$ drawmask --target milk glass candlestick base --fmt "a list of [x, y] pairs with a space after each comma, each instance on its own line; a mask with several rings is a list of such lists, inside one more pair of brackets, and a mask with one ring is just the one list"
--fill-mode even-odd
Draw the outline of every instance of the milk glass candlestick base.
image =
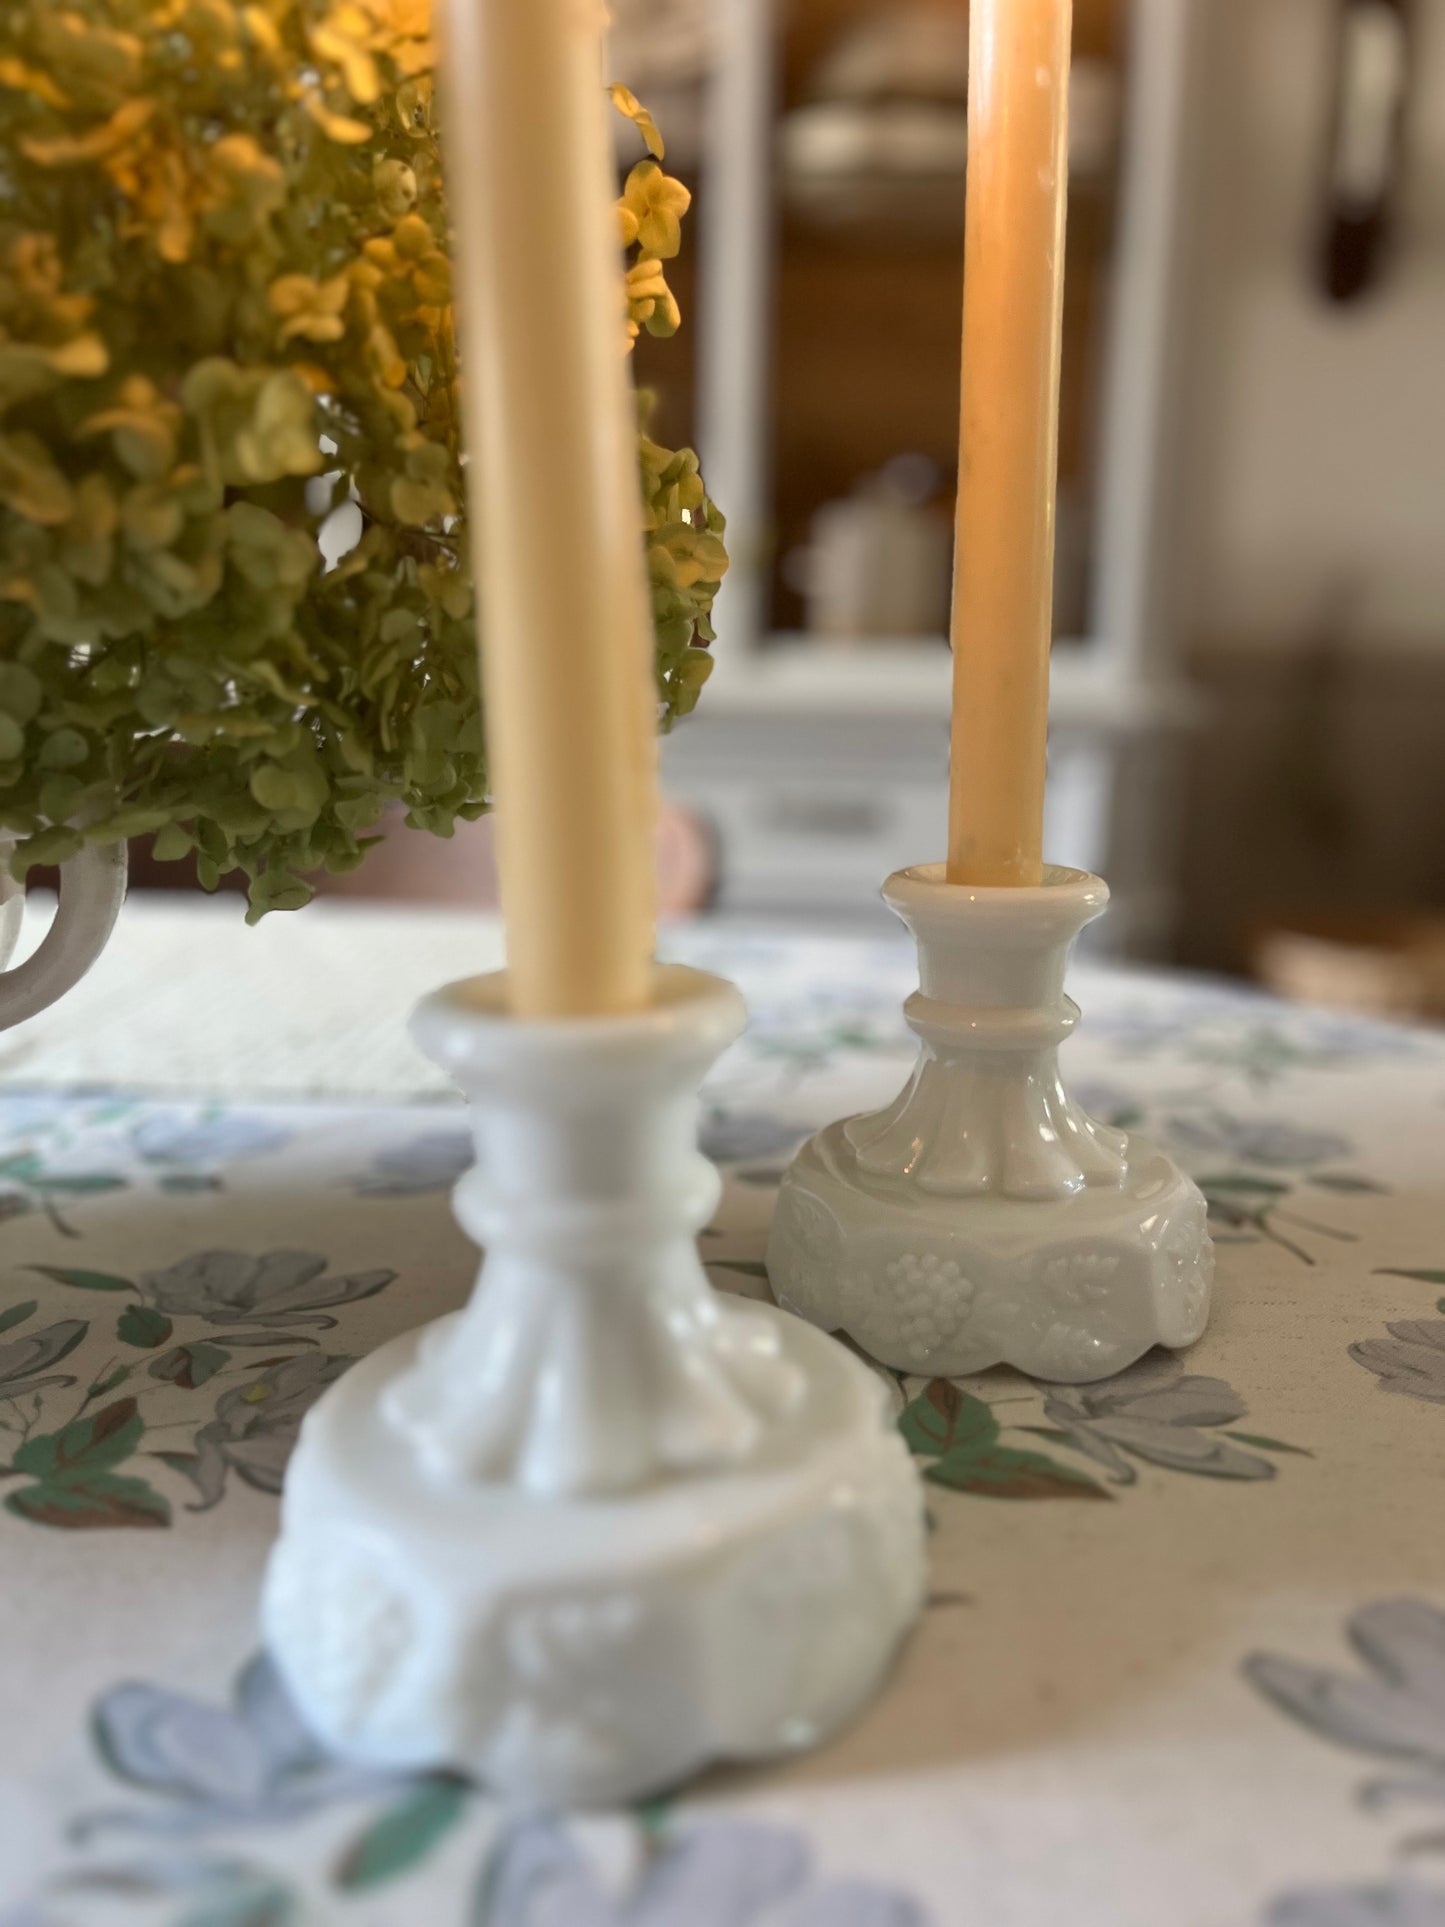
[[921, 1051], [909, 1085], [886, 1110], [830, 1125], [806, 1144], [783, 1182], [771, 1234], [767, 1264], [778, 1301], [830, 1331], [844, 1331], [877, 1360], [898, 1371], [958, 1377], [1004, 1362], [1044, 1380], [1086, 1384], [1121, 1370], [1154, 1346], [1183, 1347], [1200, 1337], [1207, 1319], [1213, 1266], [1204, 1199], [1195, 1185], [1146, 1139], [1093, 1122], [1073, 1100], [1060, 1076], [1056, 1053], [1079, 1017], [1063, 986], [1072, 941], [1108, 904], [1107, 886], [1086, 873], [1050, 867], [1038, 888], [976, 888], [948, 884], [941, 864], [900, 872], [885, 885], [884, 898], [916, 936], [922, 985], [904, 1009]]
[[559, 1804], [624, 1800], [664, 1788], [709, 1761], [789, 1754], [830, 1734], [868, 1700], [923, 1597], [922, 1492], [875, 1375], [844, 1348], [786, 1312], [714, 1293], [693, 1242], [717, 1203], [721, 1183], [695, 1147], [700, 1077], [745, 1021], [739, 993], [718, 979], [674, 967], [657, 971], [653, 1004], [639, 1015], [518, 1021], [507, 1014], [504, 976], [461, 983], [422, 1004], [414, 1032], [471, 1097], [479, 1161], [455, 1192], [459, 1222], [488, 1251], [479, 1288], [466, 1309], [384, 1347], [339, 1380], [307, 1418], [286, 1479], [281, 1536], [267, 1573], [265, 1633], [304, 1716], [338, 1752], [383, 1765], [461, 1769], [513, 1797]]

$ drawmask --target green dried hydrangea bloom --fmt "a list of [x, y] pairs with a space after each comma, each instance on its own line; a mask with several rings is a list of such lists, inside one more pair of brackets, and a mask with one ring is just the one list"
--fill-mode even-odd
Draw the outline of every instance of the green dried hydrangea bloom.
[[[383, 811], [400, 801], [412, 825], [445, 835], [488, 803], [459, 450], [456, 362], [427, 0], [9, 0], [0, 51], [0, 824], [22, 838], [16, 868], [65, 859], [80, 844], [155, 831], [162, 859], [196, 853], [206, 886], [238, 867], [251, 877], [251, 917], [309, 900], [304, 872], [359, 865]], [[640, 441], [662, 720], [690, 711], [711, 666], [709, 612], [726, 563], [722, 518], [707, 498], [691, 451], [675, 452]], [[678, 319], [662, 270], [688, 197], [650, 158], [638, 163], [618, 208], [629, 262], [629, 326], [668, 334]], [[317, 532], [348, 501], [360, 511], [361, 539], [336, 567], [323, 567]], [[613, 98], [657, 158], [662, 146], [645, 111], [620, 87]]]

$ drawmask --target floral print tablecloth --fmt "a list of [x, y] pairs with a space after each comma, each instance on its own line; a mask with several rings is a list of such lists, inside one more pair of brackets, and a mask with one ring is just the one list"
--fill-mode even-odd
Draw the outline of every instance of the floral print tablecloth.
[[[0, 1089], [0, 1917], [3, 1927], [283, 1927], [1235, 1927], [1445, 1927], [1445, 1040], [1326, 1017], [1186, 980], [1081, 970], [1085, 1023], [1069, 1069], [1094, 1112], [1161, 1137], [1208, 1191], [1219, 1248], [1218, 1304], [1209, 1334], [1187, 1358], [1155, 1355], [1106, 1385], [1062, 1390], [998, 1371], [969, 1381], [895, 1384], [900, 1423], [927, 1476], [933, 1525], [931, 1602], [888, 1690], [852, 1732], [786, 1769], [723, 1773], [645, 1809], [575, 1819], [503, 1808], [457, 1778], [366, 1774], [322, 1756], [299, 1725], [255, 1639], [256, 1595], [286, 1460], [307, 1405], [361, 1352], [464, 1298], [475, 1264], [446, 1200], [468, 1152], [460, 1111], [445, 1102], [257, 1103], [12, 1086]], [[763, 1293], [762, 1246], [780, 1168], [807, 1128], [888, 1096], [910, 1061], [899, 1011], [912, 966], [901, 943], [748, 938], [697, 930], [671, 948], [743, 983], [755, 1021], [708, 1087], [704, 1136], [728, 1183], [704, 1252], [720, 1287]]]

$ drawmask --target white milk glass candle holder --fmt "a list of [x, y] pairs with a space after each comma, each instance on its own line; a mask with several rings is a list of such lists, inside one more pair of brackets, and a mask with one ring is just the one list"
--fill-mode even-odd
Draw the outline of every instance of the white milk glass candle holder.
[[1068, 959], [1077, 934], [1108, 905], [1107, 886], [1086, 872], [1050, 867], [1038, 888], [979, 888], [949, 884], [939, 864], [892, 876], [882, 894], [919, 945], [920, 987], [904, 1008], [921, 1049], [910, 1081], [890, 1106], [828, 1126], [804, 1146], [782, 1185], [770, 1237], [767, 1266], [778, 1301], [829, 1331], [841, 1331], [896, 1372], [964, 1376], [1003, 1362], [1042, 1379], [1082, 1384], [1115, 1374], [1156, 1345], [1186, 1347], [1203, 1333], [1214, 1268], [1204, 1199], [1194, 1183], [1148, 1140], [1092, 1121], [1068, 1092], [1057, 1059], [1080, 1014], [1063, 989]]
[[470, 1097], [479, 1159], [454, 1196], [459, 1222], [487, 1252], [478, 1288], [466, 1309], [384, 1347], [340, 1379], [307, 1418], [286, 1479], [281, 1537], [270, 1564], [263, 1607], [266, 1634], [305, 1717], [341, 1753], [397, 1767], [450, 1766], [515, 1797], [569, 1803], [620, 1800], [659, 1790], [713, 1759], [762, 1759], [813, 1744], [849, 1719], [873, 1692], [921, 1602], [924, 1572], [922, 1491], [876, 1375], [843, 1347], [785, 1311], [715, 1293], [694, 1244], [720, 1196], [720, 1178], [696, 1149], [699, 1079], [746, 1021], [736, 989], [684, 968], [658, 969], [652, 1006], [634, 1016], [521, 1020], [508, 1015], [504, 974], [459, 983], [420, 1006], [414, 1034]]

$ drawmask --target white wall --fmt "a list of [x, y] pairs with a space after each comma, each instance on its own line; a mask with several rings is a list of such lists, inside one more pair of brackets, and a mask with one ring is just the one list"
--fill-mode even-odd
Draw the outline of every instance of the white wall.
[[1208, 22], [1198, 194], [1199, 227], [1194, 300], [1183, 370], [1183, 620], [1197, 646], [1289, 646], [1309, 642], [1339, 610], [1359, 641], [1445, 649], [1445, 0], [1416, 0], [1418, 34], [1407, 180], [1388, 280], [1354, 307], [1334, 308], [1315, 291], [1324, 150], [1333, 82], [1337, 0], [1201, 0]]

